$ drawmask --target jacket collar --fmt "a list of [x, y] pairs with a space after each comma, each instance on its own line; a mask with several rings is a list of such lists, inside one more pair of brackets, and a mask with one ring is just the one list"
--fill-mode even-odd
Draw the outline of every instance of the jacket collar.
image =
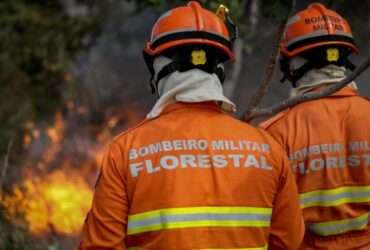
[[347, 86], [343, 88], [336, 92], [331, 95], [331, 96], [336, 97], [343, 97], [356, 96], [358, 95], [358, 91], [351, 87]]
[[[334, 97], [339, 97], [354, 96], [358, 95], [358, 91], [354, 88], [350, 86], [346, 86], [334, 93], [329, 96], [323, 97], [321, 98]], [[322, 86], [315, 88], [310, 90], [304, 93], [309, 93], [318, 92], [326, 89], [328, 87], [326, 86]]]
[[162, 114], [166, 114], [175, 111], [185, 109], [201, 109], [212, 110], [218, 112], [222, 112], [222, 110], [221, 108], [216, 102], [212, 101], [209, 101], [205, 102], [190, 103], [180, 102], [176, 102], [167, 106], [163, 111]]

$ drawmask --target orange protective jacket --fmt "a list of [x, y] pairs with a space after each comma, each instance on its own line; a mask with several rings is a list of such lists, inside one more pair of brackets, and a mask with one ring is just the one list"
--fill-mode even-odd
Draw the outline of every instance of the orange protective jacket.
[[302, 208], [306, 226], [306, 235], [301, 249], [370, 249], [370, 231], [369, 227], [370, 211], [370, 102], [365, 98], [358, 96], [354, 89], [347, 87], [328, 97], [300, 104], [280, 114], [261, 124], [286, 150], [295, 176], [300, 196], [300, 203]]
[[299, 206], [298, 195], [285, 152], [281, 148], [266, 132], [252, 127], [222, 112], [216, 104], [207, 102], [194, 104], [177, 103], [170, 106], [156, 119], [145, 121], [138, 126], [118, 136], [110, 146], [104, 158], [100, 175], [96, 185], [93, 203], [84, 225], [80, 250], [129, 249], [252, 249], [256, 250], [269, 249], [296, 250], [303, 237], [303, 219]]

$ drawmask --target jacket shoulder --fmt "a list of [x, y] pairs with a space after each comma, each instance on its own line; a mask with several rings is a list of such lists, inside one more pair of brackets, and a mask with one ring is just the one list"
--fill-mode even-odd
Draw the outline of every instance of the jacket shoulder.
[[282, 111], [268, 119], [260, 123], [258, 126], [259, 127], [266, 130], [267, 129], [278, 121], [280, 120], [287, 115], [290, 109], [285, 109], [287, 110]]
[[125, 138], [132, 133], [146, 124], [152, 120], [149, 119], [144, 119], [144, 120], [140, 122], [136, 125], [132, 127], [125, 130], [114, 137], [113, 140], [114, 142], [118, 142]]
[[365, 96], [361, 96], [362, 98], [369, 102], [370, 102], [370, 97]]

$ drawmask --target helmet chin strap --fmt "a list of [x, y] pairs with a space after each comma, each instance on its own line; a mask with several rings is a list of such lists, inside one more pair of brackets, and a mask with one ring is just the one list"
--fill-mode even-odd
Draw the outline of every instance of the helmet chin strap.
[[158, 84], [160, 80], [176, 71], [182, 72], [197, 68], [211, 74], [214, 73], [217, 75], [221, 83], [223, 83], [225, 79], [225, 76], [224, 69], [221, 65], [221, 64], [215, 66], [212, 71], [207, 71], [201, 68], [187, 65], [183, 65], [175, 61], [168, 64], [162, 68], [153, 80], [152, 84], [157, 91], [158, 89]]
[[174, 61], [169, 58], [164, 56], [159, 56], [155, 58], [152, 64], [152, 68], [153, 70], [151, 74], [150, 85], [152, 90], [152, 94], [155, 94], [157, 98], [157, 100], [160, 96], [159, 90], [158, 88], [158, 84], [160, 80], [159, 77], [159, 75], [163, 69]]
[[152, 89], [152, 93], [155, 93], [159, 98], [160, 94], [158, 88], [159, 81], [176, 71], [180, 72], [184, 72], [193, 69], [198, 69], [210, 74], [216, 74], [222, 84], [225, 79], [225, 75], [223, 63], [218, 58], [216, 54], [208, 49], [204, 48], [192, 47], [177, 50], [171, 54], [165, 56], [161, 56], [154, 59], [153, 66], [153, 73], [151, 78], [150, 83]]
[[306, 73], [314, 69], [319, 69], [331, 64], [344, 67], [352, 71], [357, 67], [348, 59], [349, 54], [348, 50], [342, 49], [338, 49], [338, 59], [334, 61], [330, 61], [328, 57], [326, 52], [329, 49], [324, 47], [307, 53], [299, 56], [306, 61], [302, 66], [292, 69], [291, 64], [293, 59], [291, 58], [284, 57], [280, 59], [280, 68], [283, 74], [283, 78], [281, 80], [282, 84], [285, 80], [289, 80], [294, 88], [296, 88], [298, 80], [302, 78]]

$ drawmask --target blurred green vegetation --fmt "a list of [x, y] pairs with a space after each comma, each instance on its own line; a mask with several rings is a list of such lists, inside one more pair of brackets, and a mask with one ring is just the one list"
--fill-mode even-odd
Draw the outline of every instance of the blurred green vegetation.
[[76, 53], [85, 47], [90, 36], [97, 32], [97, 16], [73, 17], [66, 15], [58, 1], [36, 0], [1, 0], [0, 5], [0, 120], [0, 156], [4, 153], [9, 141], [19, 141], [26, 121], [35, 121], [47, 117], [63, 104], [63, 98], [68, 95], [69, 84], [66, 72]]
[[[1, 0], [0, 5], [0, 133], [0, 148], [1, 170], [3, 157], [7, 152], [7, 147], [11, 141], [14, 145], [13, 151], [20, 151], [23, 133], [27, 122], [31, 123], [48, 118], [57, 110], [61, 109], [69, 97], [73, 95], [72, 90], [72, 83], [67, 73], [76, 55], [82, 50], [88, 47], [91, 40], [98, 34], [101, 14], [79, 15], [68, 15], [59, 1], [37, 0]], [[36, 240], [24, 229], [13, 226], [4, 215], [0, 206], [0, 249], [9, 250], [27, 250], [46, 249], [47, 244], [42, 240]], [[94, 1], [90, 1], [90, 6], [98, 5]]]

